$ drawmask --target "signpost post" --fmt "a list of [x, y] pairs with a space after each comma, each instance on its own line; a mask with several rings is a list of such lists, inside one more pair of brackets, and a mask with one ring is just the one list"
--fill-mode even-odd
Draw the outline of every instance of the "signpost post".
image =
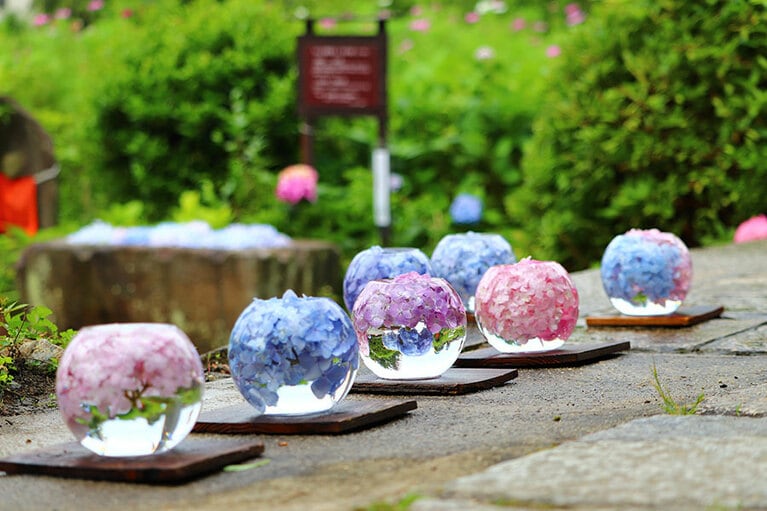
[[298, 102], [301, 119], [301, 150], [303, 163], [313, 165], [313, 124], [319, 116], [336, 115], [344, 116], [365, 115], [375, 116], [378, 120], [378, 146], [374, 149], [372, 159], [373, 175], [374, 221], [380, 231], [383, 245], [389, 244], [391, 220], [389, 196], [390, 188], [389, 152], [386, 146], [388, 117], [386, 80], [387, 62], [387, 38], [384, 19], [378, 19], [378, 33], [373, 36], [323, 36], [314, 33], [314, 19], [308, 19], [306, 23], [306, 33], [298, 38], [299, 86]]

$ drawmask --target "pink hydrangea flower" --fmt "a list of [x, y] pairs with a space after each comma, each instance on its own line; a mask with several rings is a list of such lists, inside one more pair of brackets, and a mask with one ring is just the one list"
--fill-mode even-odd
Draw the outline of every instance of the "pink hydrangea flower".
[[555, 58], [561, 55], [561, 48], [557, 45], [551, 45], [546, 48], [546, 56], [550, 58]]
[[326, 17], [319, 20], [319, 26], [325, 29], [331, 29], [336, 27], [337, 23], [335, 19], [330, 17]]
[[418, 32], [425, 32], [429, 30], [431, 26], [430, 20], [423, 18], [412, 20], [409, 26], [410, 30]]
[[517, 18], [516, 18], [512, 21], [511, 26], [512, 30], [516, 32], [519, 31], [524, 30], [526, 26], [526, 22], [524, 18], [519, 17]]
[[71, 17], [71, 13], [72, 13], [71, 9], [66, 7], [64, 8], [60, 8], [56, 10], [54, 17], [57, 19], [67, 19]]
[[539, 261], [528, 258], [515, 263], [492, 266], [487, 270], [477, 286], [475, 298], [475, 312], [479, 326], [483, 333], [488, 332], [510, 343], [524, 344], [533, 339], [548, 341], [556, 339], [566, 340], [571, 335], [575, 327], [579, 311], [579, 299], [577, 290], [565, 269], [554, 261]]
[[47, 25], [50, 21], [50, 17], [48, 14], [40, 13], [42, 14], [37, 14], [33, 19], [33, 25], [36, 26], [42, 26]]
[[478, 22], [480, 18], [480, 17], [479, 13], [478, 13], [474, 11], [467, 13], [464, 18], [465, 21], [470, 24], [474, 24]]
[[767, 217], [764, 213], [760, 215], [755, 216], [741, 223], [736, 230], [734, 237], [734, 243], [740, 243], [763, 239], [767, 239]]
[[566, 21], [567, 25], [572, 26], [583, 23], [585, 20], [585, 15], [578, 4], [574, 3], [570, 3], [565, 7]]
[[56, 379], [56, 392], [61, 412], [71, 431], [85, 433], [89, 427], [84, 423], [90, 420], [92, 407], [111, 418], [127, 413], [136, 406], [138, 397], [175, 397], [179, 391], [202, 386], [204, 381], [203, 369], [198, 353], [186, 335], [172, 324], [127, 323], [92, 326], [81, 329], [69, 345], [61, 358]]
[[317, 191], [318, 173], [313, 167], [303, 164], [296, 164], [285, 168], [278, 174], [278, 181], [275, 193], [276, 197], [280, 200], [292, 204], [296, 204], [305, 199], [312, 203], [317, 200]]
[[104, 8], [104, 1], [102, 0], [92, 0], [88, 3], [87, 7], [87, 11], [98, 11]]

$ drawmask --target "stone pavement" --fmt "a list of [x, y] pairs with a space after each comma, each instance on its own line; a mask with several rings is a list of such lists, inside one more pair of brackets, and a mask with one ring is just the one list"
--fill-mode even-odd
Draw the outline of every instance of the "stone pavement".
[[[375, 501], [395, 503], [410, 495], [421, 496], [410, 507], [413, 511], [522, 509], [527, 510], [767, 509], [767, 255], [767, 242], [693, 250], [694, 276], [689, 305], [725, 305], [724, 317], [684, 329], [587, 328], [583, 321], [569, 342], [593, 342], [597, 340], [630, 340], [633, 350], [613, 358], [580, 367], [520, 370], [519, 378], [498, 388], [461, 396], [417, 396], [418, 408], [405, 417], [382, 426], [345, 435], [256, 436], [264, 442], [266, 466], [240, 472], [222, 472], [180, 486], [165, 487], [26, 476], [0, 476], [0, 510], [72, 509], [83, 510], [123, 509], [334, 510], [368, 509]], [[0, 457], [72, 440], [55, 411], [34, 416], [0, 417]], [[610, 310], [595, 270], [574, 274], [581, 297], [581, 316]], [[705, 397], [696, 416], [663, 415], [651, 375], [654, 366], [665, 389], [678, 403], [692, 403], [702, 393]], [[204, 408], [210, 411], [241, 400], [229, 378], [207, 385]], [[353, 394], [347, 399], [383, 399], [387, 397]]]

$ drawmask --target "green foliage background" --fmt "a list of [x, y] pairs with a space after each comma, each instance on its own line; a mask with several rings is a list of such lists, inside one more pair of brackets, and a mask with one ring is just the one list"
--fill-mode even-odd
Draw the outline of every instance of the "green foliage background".
[[535, 253], [560, 260], [570, 268], [583, 268], [598, 259], [612, 236], [628, 229], [657, 227], [677, 234], [690, 246], [731, 238], [731, 227], [765, 209], [767, 113], [767, 4], [758, 0], [718, 0], [625, 2], [610, 0], [596, 6], [588, 31], [572, 35], [563, 48], [570, 59], [560, 61], [545, 104], [534, 122], [534, 136], [525, 150], [522, 185], [507, 197], [506, 205], [511, 216], [526, 215], [527, 246]]
[[[499, 232], [510, 240], [518, 257], [559, 260], [571, 271], [594, 264], [611, 237], [631, 227], [656, 227], [677, 233], [691, 245], [728, 239], [737, 223], [762, 210], [765, 77], [765, 6], [759, 0], [622, 1], [580, 2], [587, 19], [576, 27], [565, 24], [565, 1], [507, 0], [505, 13], [484, 12], [476, 24], [463, 19], [475, 2], [417, 3], [397, 0], [388, 5], [390, 131], [392, 170], [403, 176], [403, 186], [392, 194], [392, 245], [417, 246], [429, 254], [442, 235], [464, 228], [452, 224], [447, 210], [453, 197], [462, 191], [482, 196], [485, 207], [482, 223], [472, 229]], [[74, 17], [36, 28], [26, 19], [9, 17], [0, 24], [0, 93], [11, 95], [32, 112], [53, 136], [61, 166], [60, 232], [75, 229], [99, 217], [122, 225], [203, 218], [215, 225], [233, 221], [270, 223], [291, 236], [321, 238], [338, 242], [347, 258], [381, 239], [372, 222], [370, 155], [377, 136], [375, 120], [364, 118], [325, 118], [315, 128], [315, 149], [320, 176], [319, 201], [290, 207], [274, 199], [277, 171], [299, 160], [299, 121], [296, 111], [296, 38], [305, 29], [296, 12], [318, 17], [345, 12], [345, 2], [217, 0], [111, 0], [97, 13], [73, 4]], [[374, 33], [377, 2], [355, 5], [357, 22], [342, 21], [320, 33]], [[552, 44], [563, 48], [560, 57], [545, 56]], [[50, 0], [43, 6], [49, 12], [68, 3]], [[414, 20], [427, 20], [428, 31], [413, 30]], [[526, 23], [521, 31], [512, 27], [519, 18]], [[492, 58], [477, 58], [481, 49]]]

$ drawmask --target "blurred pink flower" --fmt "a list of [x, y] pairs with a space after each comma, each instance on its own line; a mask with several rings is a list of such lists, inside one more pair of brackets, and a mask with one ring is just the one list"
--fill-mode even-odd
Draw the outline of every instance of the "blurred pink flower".
[[49, 23], [50, 21], [50, 16], [47, 14], [42, 13], [44, 14], [37, 14], [33, 19], [33, 25], [36, 26], [43, 26]]
[[464, 20], [468, 23], [473, 24], [478, 22], [480, 18], [480, 16], [477, 12], [473, 11], [468, 13], [464, 16]]
[[409, 26], [410, 30], [420, 32], [425, 32], [429, 30], [431, 25], [428, 19], [421, 18], [421, 19], [412, 20]]
[[762, 239], [767, 239], [767, 217], [764, 213], [760, 215], [755, 216], [741, 223], [737, 228], [734, 235], [734, 243], [740, 243]]
[[71, 17], [72, 12], [70, 8], [61, 8], [57, 9], [54, 15], [55, 19], [67, 19]]
[[278, 181], [275, 193], [276, 197], [280, 200], [292, 204], [296, 204], [305, 199], [311, 202], [317, 201], [317, 191], [318, 173], [313, 167], [303, 164], [296, 164], [287, 167], [280, 172], [278, 176]]
[[121, 13], [121, 17], [126, 18], [126, 19], [131, 17], [134, 15], [134, 11], [132, 9], [126, 8]]
[[546, 32], [548, 29], [548, 24], [542, 21], [536, 21], [533, 26], [533, 30], [540, 33]]
[[326, 17], [319, 20], [319, 26], [325, 29], [331, 29], [336, 27], [337, 23], [335, 19], [330, 17]]
[[585, 15], [577, 3], [569, 3], [565, 8], [566, 17], [566, 21], [567, 25], [572, 26], [580, 24], [585, 21]]
[[513, 31], [519, 31], [523, 30], [526, 26], [526, 22], [524, 18], [518, 17], [513, 20], [511, 24], [511, 27]]
[[421, 7], [416, 5], [414, 5], [410, 10], [410, 14], [413, 16], [420, 16], [422, 13], [423, 12]]
[[87, 10], [90, 11], [97, 11], [103, 9], [104, 5], [104, 1], [102, 0], [92, 0], [88, 3]]
[[561, 48], [557, 45], [551, 45], [546, 48], [546, 56], [550, 58], [554, 58], [559, 56], [561, 53]]
[[400, 44], [398, 49], [400, 54], [401, 53], [405, 53], [411, 50], [414, 46], [414, 42], [410, 39], [404, 39]]

